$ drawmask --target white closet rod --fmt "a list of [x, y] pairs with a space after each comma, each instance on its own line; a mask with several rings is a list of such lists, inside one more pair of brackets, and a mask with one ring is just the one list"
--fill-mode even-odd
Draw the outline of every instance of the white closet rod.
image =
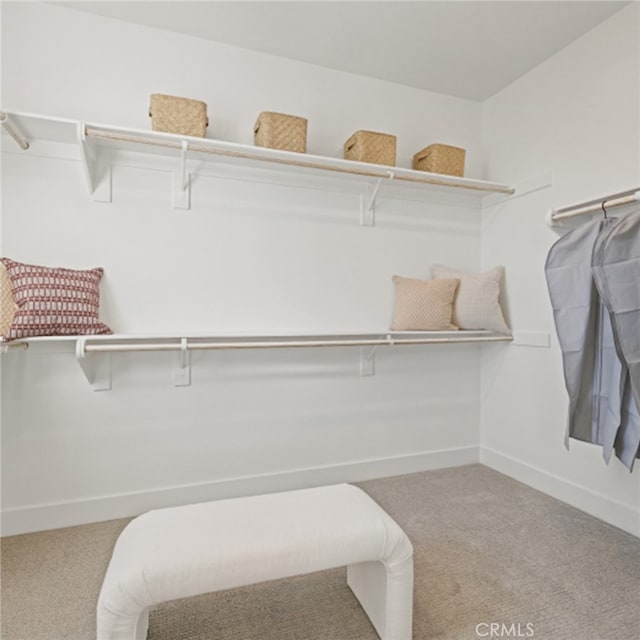
[[583, 215], [599, 212], [604, 213], [603, 208], [606, 209], [618, 206], [640, 202], [640, 190], [632, 190], [609, 196], [602, 199], [591, 201], [577, 205], [556, 209], [551, 212], [551, 223]]
[[115, 343], [111, 344], [107, 342], [85, 343], [81, 349], [85, 352], [112, 352], [157, 351], [204, 350], [235, 349], [296, 348], [320, 347], [359, 346], [381, 346], [454, 343], [511, 341], [513, 337], [506, 335], [491, 335], [471, 337], [435, 337], [413, 338], [400, 338], [389, 336], [382, 338], [356, 338], [313, 340], [246, 341], [196, 342], [155, 343], [141, 342]]
[[26, 150], [29, 148], [29, 144], [25, 137], [20, 133], [10, 121], [6, 113], [0, 111], [0, 124], [10, 136], [14, 139], [21, 149]]
[[6, 353], [10, 351], [16, 351], [25, 350], [29, 348], [29, 343], [25, 342], [8, 342], [2, 341], [0, 344], [0, 354]]

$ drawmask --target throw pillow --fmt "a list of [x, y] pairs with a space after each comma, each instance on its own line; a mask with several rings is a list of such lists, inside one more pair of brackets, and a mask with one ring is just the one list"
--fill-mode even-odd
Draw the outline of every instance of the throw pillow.
[[391, 329], [399, 331], [424, 330], [456, 330], [459, 328], [452, 323], [452, 306], [459, 280], [455, 279], [425, 280], [426, 281], [402, 277], [397, 275], [392, 278], [395, 286], [395, 296], [394, 313]]
[[99, 321], [99, 283], [103, 274], [103, 269], [77, 270], [62, 268], [53, 268], [37, 265], [24, 264], [7, 258], [1, 258], [0, 261], [4, 266], [11, 283], [12, 292], [17, 307], [11, 323], [4, 335], [6, 341], [37, 336], [104, 334], [111, 333], [111, 329]]
[[10, 279], [5, 268], [4, 264], [0, 261], [0, 336], [4, 336], [8, 331], [13, 319], [17, 307], [15, 301], [12, 291]]
[[459, 278], [460, 282], [455, 298], [452, 319], [461, 329], [472, 330], [489, 330], [501, 333], [511, 333], [510, 329], [505, 320], [500, 302], [500, 292], [501, 284], [504, 274], [504, 267], [499, 266], [482, 273], [464, 272], [442, 265], [433, 265], [431, 269], [432, 278], [441, 279]]

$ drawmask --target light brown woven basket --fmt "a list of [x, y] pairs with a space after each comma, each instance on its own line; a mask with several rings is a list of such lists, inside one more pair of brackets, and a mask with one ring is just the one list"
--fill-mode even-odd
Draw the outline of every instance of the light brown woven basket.
[[462, 177], [464, 173], [465, 157], [466, 153], [465, 149], [443, 144], [432, 144], [418, 152], [413, 157], [413, 169], [435, 173]]
[[149, 115], [152, 119], [152, 126], [153, 130], [199, 137], [204, 137], [209, 123], [207, 112], [207, 104], [201, 101], [162, 94], [151, 94], [150, 99]]
[[363, 130], [358, 130], [344, 144], [344, 158], [346, 159], [391, 166], [395, 166], [396, 160], [396, 136], [388, 134]]
[[260, 112], [254, 126], [254, 143], [258, 146], [281, 150], [292, 151], [302, 153], [306, 153], [307, 131], [307, 119], [297, 116], [273, 112]]

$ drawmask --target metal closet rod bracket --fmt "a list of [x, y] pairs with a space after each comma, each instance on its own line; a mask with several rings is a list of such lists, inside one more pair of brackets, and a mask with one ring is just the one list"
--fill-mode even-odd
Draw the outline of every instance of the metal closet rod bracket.
[[86, 137], [86, 130], [84, 122], [80, 121], [77, 125], [77, 138], [83, 170], [88, 192], [90, 196], [93, 196], [95, 189], [94, 172], [93, 167], [95, 162], [89, 149]]
[[180, 140], [180, 165], [179, 172], [173, 174], [172, 191], [172, 204], [173, 208], [182, 209], [190, 209], [191, 177], [187, 170], [187, 154], [190, 148], [188, 140]]
[[0, 111], [0, 124], [4, 129], [14, 140], [22, 150], [28, 150], [30, 146], [29, 142], [25, 136], [21, 133], [6, 113]]
[[395, 176], [394, 172], [390, 170], [386, 170], [386, 175], [377, 179], [376, 183], [368, 188], [368, 200], [365, 204], [365, 196], [361, 195], [361, 205], [360, 226], [374, 226], [375, 222], [375, 203], [379, 188], [383, 180], [393, 180]]
[[189, 386], [191, 383], [191, 354], [190, 352], [187, 338], [180, 338], [180, 347], [175, 360], [173, 372], [173, 382], [174, 386]]
[[102, 162], [100, 158], [90, 144], [86, 131], [87, 127], [83, 120], [77, 123], [77, 129], [76, 136], [84, 175], [89, 195], [94, 201], [108, 203], [112, 202], [111, 168], [111, 164]]
[[87, 353], [86, 348], [86, 344], [87, 338], [79, 338], [76, 343], [76, 358], [87, 380], [94, 391], [111, 390], [112, 386], [111, 377], [111, 353]]
[[375, 353], [377, 349], [376, 345], [371, 347], [360, 347], [360, 376], [371, 376], [375, 375]]

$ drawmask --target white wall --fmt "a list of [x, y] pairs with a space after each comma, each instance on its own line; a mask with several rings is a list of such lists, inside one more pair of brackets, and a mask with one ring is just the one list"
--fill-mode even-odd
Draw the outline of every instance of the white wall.
[[398, 166], [410, 167], [412, 154], [435, 140], [468, 147], [467, 176], [478, 177], [481, 166], [479, 139], [480, 108], [477, 103], [349, 74], [169, 32], [148, 28], [41, 3], [9, 3], [3, 3], [3, 108], [140, 128], [149, 128], [148, 107], [150, 94], [155, 92], [192, 97], [207, 102], [212, 123], [207, 136], [242, 143], [253, 143], [253, 125], [260, 110], [281, 111], [309, 118], [308, 152], [340, 157], [343, 143], [357, 128], [386, 132], [398, 136]]
[[[171, 386], [171, 358], [165, 354], [113, 356], [113, 391], [93, 392], [70, 352], [62, 347], [8, 354], [2, 357], [2, 499], [4, 534], [133, 514], [159, 505], [322, 482], [358, 479], [478, 460], [480, 347], [461, 346], [378, 350], [375, 377], [359, 377], [357, 349], [194, 354], [191, 387]], [[87, 195], [79, 163], [44, 148], [21, 153], [10, 140], [3, 145], [2, 254], [19, 260], [81, 268], [101, 265], [106, 269], [102, 287], [104, 318], [119, 332], [380, 330], [389, 326], [393, 273], [425, 278], [433, 261], [475, 270], [480, 264], [480, 227], [478, 210], [407, 200], [379, 199], [375, 229], [358, 226], [358, 194], [337, 180], [275, 184], [255, 174], [252, 181], [233, 171], [210, 169], [194, 181], [190, 212], [171, 209], [168, 172], [148, 169], [134, 155], [120, 160], [113, 168], [113, 204], [92, 202]], [[283, 111], [309, 117], [308, 152], [339, 157], [342, 142], [359, 127], [398, 135], [398, 165], [409, 166], [411, 154], [435, 139], [468, 148], [467, 176], [480, 177], [480, 104], [451, 98], [38, 3], [2, 3], [2, 108], [147, 129], [148, 94], [163, 92], [206, 100], [212, 121], [208, 136], [250, 144], [253, 121], [261, 110]]]
[[[148, 94], [161, 91], [206, 100], [212, 121], [208, 136], [250, 144], [253, 121], [261, 110], [284, 111], [309, 117], [308, 152], [339, 157], [342, 142], [359, 127], [397, 134], [399, 166], [409, 166], [412, 153], [435, 139], [467, 148], [467, 175], [516, 184], [553, 170], [553, 186], [484, 212], [480, 228], [477, 211], [435, 203], [379, 200], [377, 227], [359, 228], [356, 192], [333, 180], [314, 185], [284, 179], [276, 185], [211, 170], [194, 184], [190, 212], [171, 210], [168, 173], [147, 169], [133, 156], [114, 165], [112, 205], [89, 200], [78, 163], [47, 152], [25, 154], [3, 143], [1, 253], [20, 260], [81, 267], [104, 265], [103, 304], [107, 320], [119, 331], [297, 331], [382, 329], [389, 323], [392, 273], [425, 278], [433, 261], [470, 269], [505, 264], [511, 321], [515, 330], [554, 332], [542, 268], [546, 254], [557, 233], [544, 226], [547, 209], [639, 185], [638, 4], [626, 9], [482, 105], [37, 3], [2, 3], [2, 108], [148, 129]], [[606, 468], [596, 448], [575, 442], [568, 453], [563, 446], [565, 399], [556, 339], [549, 350], [510, 346], [378, 350], [375, 377], [358, 376], [358, 353], [351, 350], [241, 352], [193, 355], [192, 386], [177, 388], [171, 385], [171, 357], [160, 354], [113, 357], [113, 391], [92, 392], [72, 355], [65, 348], [7, 354], [2, 361], [2, 501], [4, 534], [122, 516], [165, 504], [316, 483], [358, 479], [477, 460], [480, 442], [483, 462], [638, 534], [639, 471], [630, 474], [615, 460]], [[308, 186], [328, 187], [328, 194]]]
[[504, 263], [507, 271], [510, 313], [515, 329], [552, 332], [551, 349], [515, 348], [483, 355], [482, 414], [482, 461], [640, 536], [640, 468], [631, 473], [616, 459], [606, 466], [597, 447], [572, 440], [569, 452], [563, 446], [567, 401], [562, 378], [561, 357], [554, 331], [552, 315], [544, 277], [544, 263], [548, 250], [559, 234], [545, 226], [547, 210], [640, 186], [640, 4], [633, 3], [483, 104], [483, 137], [487, 162], [487, 178], [515, 183], [552, 171], [553, 186], [483, 213], [482, 262], [485, 268]]

